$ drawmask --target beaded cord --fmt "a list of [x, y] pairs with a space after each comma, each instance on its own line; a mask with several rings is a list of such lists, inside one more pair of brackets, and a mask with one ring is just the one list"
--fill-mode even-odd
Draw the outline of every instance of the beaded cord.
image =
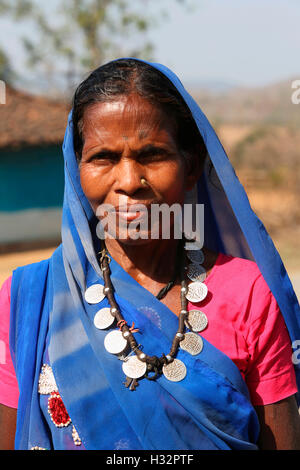
[[[158, 295], [160, 299], [167, 293], [174, 284], [178, 276], [178, 271], [180, 271], [181, 285], [181, 310], [179, 316], [179, 322], [178, 329], [173, 339], [171, 349], [168, 355], [162, 354], [161, 357], [147, 355], [141, 350], [141, 345], [137, 343], [132, 333], [134, 332], [133, 327], [129, 328], [121, 313], [114, 296], [114, 288], [111, 281], [110, 275], [111, 271], [109, 266], [110, 260], [108, 253], [103, 240], [100, 260], [100, 267], [103, 273], [104, 283], [104, 290], [110, 305], [112, 314], [116, 319], [123, 336], [128, 342], [131, 349], [137, 355], [139, 360], [147, 363], [147, 370], [145, 377], [149, 380], [155, 380], [157, 376], [161, 373], [163, 365], [167, 364], [173, 361], [179, 347], [180, 341], [184, 338], [185, 322], [188, 314], [187, 309], [187, 300], [185, 294], [187, 291], [187, 285], [184, 274], [183, 263], [183, 244], [184, 240], [179, 241], [177, 259], [175, 267], [175, 272], [172, 279], [165, 288], [160, 291]], [[149, 372], [154, 372], [154, 376], [148, 376]]]

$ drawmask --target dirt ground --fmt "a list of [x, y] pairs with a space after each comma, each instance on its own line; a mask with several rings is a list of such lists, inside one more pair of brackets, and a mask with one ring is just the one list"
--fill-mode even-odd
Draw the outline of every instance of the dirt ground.
[[[43, 249], [14, 253], [4, 254], [0, 255], [0, 284], [2, 284], [11, 274], [13, 270], [20, 266], [39, 261], [50, 257], [56, 247]], [[299, 300], [300, 300], [300, 253], [293, 244], [297, 245], [292, 236], [290, 241], [277, 239], [279, 240], [274, 242], [280, 253], [293, 285]]]
[[13, 270], [20, 266], [40, 261], [47, 258], [51, 256], [56, 247], [51, 248], [34, 250], [21, 252], [2, 254], [0, 256], [0, 284], [2, 284], [11, 274]]

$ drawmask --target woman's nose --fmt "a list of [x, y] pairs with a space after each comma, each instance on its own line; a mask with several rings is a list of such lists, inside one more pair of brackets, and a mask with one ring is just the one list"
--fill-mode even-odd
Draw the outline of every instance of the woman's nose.
[[144, 176], [141, 167], [137, 161], [128, 158], [124, 159], [121, 159], [115, 168], [115, 190], [121, 192], [132, 195], [138, 191], [139, 189], [144, 188], [141, 178]]

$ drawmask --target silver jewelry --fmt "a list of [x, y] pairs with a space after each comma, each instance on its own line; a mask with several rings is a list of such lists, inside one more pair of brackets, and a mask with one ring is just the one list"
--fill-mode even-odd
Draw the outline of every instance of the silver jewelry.
[[193, 331], [196, 332], [200, 332], [204, 330], [207, 326], [208, 325], [208, 321], [207, 317], [204, 313], [199, 310], [190, 310], [188, 313], [187, 319], [185, 321], [185, 325]]
[[206, 276], [206, 271], [204, 267], [202, 265], [191, 263], [188, 267], [187, 271], [187, 275], [190, 280], [195, 281], [203, 282], [205, 280]]
[[109, 333], [106, 336], [104, 340], [104, 346], [107, 351], [112, 354], [119, 354], [123, 353], [126, 348], [128, 344], [127, 340], [123, 337], [122, 332], [118, 330], [114, 330]]
[[190, 250], [186, 251], [187, 257], [193, 262], [191, 263], [199, 264], [203, 264], [204, 260], [204, 255], [202, 250], [200, 249], [196, 249], [198, 250]]
[[147, 370], [147, 365], [146, 363], [141, 361], [135, 354], [134, 356], [132, 356], [126, 361], [122, 364], [122, 368], [125, 375], [130, 378], [135, 379], [136, 379], [140, 378], [144, 376]]
[[202, 302], [200, 301], [204, 300], [207, 295], [208, 291], [207, 287], [204, 283], [197, 281], [196, 282], [192, 282], [188, 287], [188, 292], [186, 293], [186, 297], [190, 302], [195, 303]]
[[100, 302], [105, 298], [104, 289], [103, 285], [99, 284], [94, 284], [87, 288], [84, 296], [87, 303], [92, 304], [96, 304]]
[[109, 327], [114, 323], [115, 319], [115, 318], [111, 313], [111, 309], [109, 308], [103, 308], [96, 313], [94, 319], [94, 324], [96, 328], [101, 330]]
[[173, 361], [169, 363], [164, 365], [162, 369], [163, 375], [170, 381], [174, 382], [178, 382], [184, 379], [186, 375], [187, 372], [185, 364], [180, 360], [178, 359], [174, 359]]
[[192, 355], [197, 355], [202, 351], [203, 347], [203, 341], [200, 335], [192, 332], [189, 332], [184, 335], [184, 339], [180, 342], [180, 348], [186, 351]]
[[[101, 252], [100, 264], [103, 274], [105, 286], [103, 294], [107, 296], [111, 309], [102, 309], [102, 317], [101, 310], [96, 314], [94, 322], [97, 327], [97, 319], [101, 327], [105, 326], [104, 319], [106, 314], [117, 320], [117, 325], [121, 329], [112, 331], [106, 335], [104, 342], [105, 349], [110, 353], [117, 355], [123, 362], [122, 369], [126, 376], [125, 387], [131, 390], [135, 390], [138, 385], [138, 379], [144, 377], [150, 380], [154, 380], [162, 372], [165, 378], [171, 381], [175, 382], [183, 380], [187, 374], [187, 370], [185, 364], [181, 360], [174, 358], [177, 353], [179, 347], [193, 355], [199, 354], [203, 347], [203, 342], [200, 336], [192, 332], [184, 333], [185, 326], [189, 328], [193, 328], [192, 324], [194, 323], [194, 328], [199, 328], [204, 329], [203, 325], [204, 320], [200, 311], [201, 323], [198, 317], [193, 318], [187, 310], [187, 300], [194, 302], [199, 302], [205, 298], [207, 294], [207, 286], [197, 279], [205, 279], [205, 270], [200, 264], [204, 259], [204, 255], [200, 249], [187, 251], [187, 255], [193, 264], [188, 271], [189, 276], [198, 280], [193, 282], [188, 286], [184, 277], [184, 271], [181, 267], [181, 306], [179, 326], [178, 330], [173, 339], [172, 346], [169, 354], [163, 355], [159, 358], [155, 356], [148, 356], [141, 351], [140, 344], [137, 343], [132, 333], [139, 330], [134, 328], [134, 322], [130, 328], [123, 317], [114, 298], [112, 286], [110, 278], [109, 259], [104, 243], [104, 247]], [[129, 345], [132, 352], [126, 356], [126, 350]], [[142, 184], [147, 184], [145, 178], [141, 178]], [[173, 284], [171, 282], [166, 287]], [[99, 313], [99, 319], [96, 318]]]

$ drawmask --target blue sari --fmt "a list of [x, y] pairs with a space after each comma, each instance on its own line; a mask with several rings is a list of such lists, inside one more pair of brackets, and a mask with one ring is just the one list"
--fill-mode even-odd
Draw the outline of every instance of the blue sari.
[[[55, 447], [55, 434], [63, 431], [53, 426], [50, 430], [41, 411], [38, 383], [45, 352], [46, 337], [48, 355], [60, 395], [85, 449], [118, 449], [124, 441], [126, 449], [170, 450], [217, 449], [255, 449], [259, 431], [257, 415], [250, 402], [248, 390], [237, 367], [227, 356], [205, 340], [202, 352], [195, 357], [180, 349], [177, 356], [185, 362], [188, 372], [186, 378], [180, 382], [170, 382], [162, 375], [155, 381], [141, 380], [136, 392], [130, 392], [122, 383], [125, 379], [119, 359], [105, 350], [103, 343], [107, 331], [96, 330], [93, 323], [94, 314], [101, 308], [109, 306], [106, 297], [97, 305], [88, 305], [84, 298], [85, 289], [95, 283], [105, 284], [96, 258], [100, 243], [95, 236], [97, 221], [80, 185], [79, 173], [73, 146], [72, 121], [70, 115], [63, 145], [65, 164], [65, 189], [62, 226], [62, 243], [49, 260], [17, 269], [13, 275], [11, 295], [11, 320], [10, 343], [20, 391], [15, 449], [29, 449], [36, 446], [49, 449]], [[283, 315], [292, 341], [300, 337], [299, 306], [289, 279], [278, 253], [262, 224], [251, 209], [246, 195], [215, 133], [200, 109], [171, 71], [159, 64], [150, 64], [167, 76], [177, 88], [191, 111], [206, 145], [208, 153], [208, 163], [198, 184], [197, 201], [205, 204], [205, 245], [216, 251], [255, 260], [278, 303]], [[179, 321], [171, 311], [125, 272], [113, 259], [111, 263], [111, 277], [116, 293], [116, 299], [126, 320], [137, 325], [141, 332], [136, 335], [149, 355], [158, 355], [169, 350]], [[299, 384], [299, 366], [295, 365], [297, 379]]]

